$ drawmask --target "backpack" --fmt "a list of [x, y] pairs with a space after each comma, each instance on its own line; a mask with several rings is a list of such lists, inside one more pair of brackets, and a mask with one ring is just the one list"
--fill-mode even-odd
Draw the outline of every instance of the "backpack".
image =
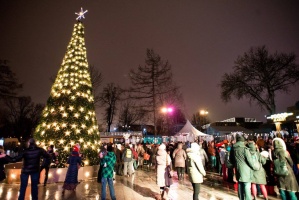
[[274, 162], [274, 173], [279, 176], [287, 176], [289, 172], [288, 171], [287, 164], [285, 160], [275, 159]]
[[252, 159], [254, 167], [253, 165], [253, 167], [255, 171], [256, 171], [260, 170], [261, 166], [261, 163], [260, 163], [256, 154], [255, 152], [253, 155], [252, 153]]
[[132, 151], [129, 149], [127, 149], [126, 152], [126, 158], [132, 158]]
[[225, 157], [225, 164], [227, 168], [233, 168], [234, 167], [232, 163], [231, 162], [229, 156], [230, 158], [230, 153], [228, 152], [226, 152]]

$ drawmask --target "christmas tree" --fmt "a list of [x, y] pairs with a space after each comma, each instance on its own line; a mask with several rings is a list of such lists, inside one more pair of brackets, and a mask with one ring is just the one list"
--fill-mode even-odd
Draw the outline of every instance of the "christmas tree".
[[82, 7], [80, 12], [78, 13], [79, 17], [76, 19], [79, 20], [75, 23], [71, 39], [54, 83], [51, 89], [50, 97], [48, 98], [46, 106], [42, 114], [40, 122], [36, 129], [34, 136], [38, 145], [44, 148], [53, 144], [57, 150], [58, 148], [60, 164], [66, 163], [68, 157], [73, 146], [77, 143], [79, 143], [81, 147], [80, 151], [83, 155], [85, 165], [93, 165], [98, 163], [98, 155], [100, 140], [95, 112], [94, 101], [90, 74], [87, 60], [84, 33], [84, 27], [81, 19], [87, 11], [83, 12]]

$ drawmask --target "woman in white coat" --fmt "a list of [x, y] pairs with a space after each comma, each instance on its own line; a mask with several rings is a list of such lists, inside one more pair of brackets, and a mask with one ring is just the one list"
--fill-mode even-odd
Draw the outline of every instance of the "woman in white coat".
[[194, 190], [193, 195], [193, 200], [197, 200], [199, 199], [200, 185], [203, 181], [203, 176], [207, 175], [206, 174], [202, 163], [202, 159], [200, 158], [199, 151], [200, 146], [196, 143], [192, 143], [190, 148], [187, 149], [187, 157], [188, 171], [189, 179], [192, 184], [193, 190]]
[[171, 166], [171, 159], [169, 154], [167, 154], [165, 144], [162, 143], [158, 148], [157, 155], [156, 154], [157, 172], [157, 184], [160, 188], [161, 199], [164, 195], [166, 192], [166, 199], [168, 194], [170, 186], [172, 183], [172, 178], [169, 178], [167, 170], [168, 165], [169, 166]]

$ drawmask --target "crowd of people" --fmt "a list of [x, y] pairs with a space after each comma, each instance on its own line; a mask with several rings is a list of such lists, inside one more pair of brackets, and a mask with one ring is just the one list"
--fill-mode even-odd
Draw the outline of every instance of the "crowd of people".
[[[215, 143], [214, 141], [208, 142], [202, 142], [202, 147], [208, 155], [208, 170], [212, 172], [217, 172], [223, 179], [223, 181], [237, 184], [239, 199], [246, 200], [257, 199], [258, 196], [268, 199], [268, 193], [279, 196], [284, 200], [294, 200], [298, 199], [299, 163], [299, 138], [295, 137], [283, 136], [277, 133], [276, 138], [259, 136], [259, 137], [250, 136], [245, 138], [242, 133], [238, 135], [230, 141], [226, 140]], [[206, 156], [201, 156], [203, 164], [206, 160], [207, 162]], [[275, 187], [278, 191], [274, 192]]]
[[[237, 134], [231, 141], [225, 140], [216, 142], [212, 141], [181, 142], [162, 144], [148, 144], [143, 143], [137, 144], [103, 144], [99, 153], [99, 163], [98, 182], [101, 183], [101, 199], [106, 199], [106, 187], [108, 183], [111, 200], [116, 199], [113, 183], [115, 176], [121, 176], [130, 177], [137, 169], [156, 171], [157, 186], [160, 190], [160, 194], [159, 199], [167, 199], [173, 182], [173, 176], [177, 176], [178, 183], [188, 179], [191, 183], [193, 188], [193, 200], [199, 199], [200, 187], [204, 180], [207, 171], [210, 173], [218, 173], [222, 177], [224, 182], [231, 183], [237, 185], [239, 199], [246, 200], [256, 199], [260, 195], [267, 199], [269, 193], [274, 193], [274, 187], [278, 188], [281, 199], [286, 200], [293, 200], [297, 199], [299, 189], [298, 185], [299, 175], [299, 138], [295, 137], [283, 137], [278, 134], [276, 138], [269, 137], [265, 139], [264, 137], [245, 137], [241, 134]], [[50, 163], [57, 163], [57, 153], [53, 152], [53, 146], [49, 146], [46, 151], [36, 145], [34, 139], [28, 140], [28, 148], [17, 156], [12, 158], [4, 154], [4, 149], [0, 147], [0, 182], [6, 178], [3, 165], [12, 162], [23, 160], [19, 198], [20, 200], [24, 198], [29, 176], [31, 177], [31, 186], [32, 199], [37, 199], [38, 195], [38, 184], [41, 171], [45, 169], [45, 178], [43, 183], [46, 187]], [[75, 190], [78, 184], [78, 171], [82, 163], [80, 151], [80, 145], [76, 144], [73, 148], [67, 162], [68, 168], [64, 183], [62, 187], [64, 195], [65, 190]], [[43, 160], [42, 165], [39, 164], [41, 159]]]

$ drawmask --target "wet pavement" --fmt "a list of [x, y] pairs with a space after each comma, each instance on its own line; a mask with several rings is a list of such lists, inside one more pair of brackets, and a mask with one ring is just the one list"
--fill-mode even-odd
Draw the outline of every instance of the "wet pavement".
[[[114, 185], [117, 200], [140, 200], [155, 199], [159, 194], [159, 188], [156, 184], [156, 176], [154, 171], [146, 172], [148, 171], [138, 170], [131, 177], [117, 176]], [[81, 182], [75, 191], [65, 191], [65, 195], [62, 195], [62, 187], [63, 183], [59, 183], [49, 184], [45, 187], [42, 185], [39, 186], [39, 200], [100, 200], [101, 186], [95, 179], [89, 179], [91, 180]], [[232, 184], [223, 183], [218, 175], [209, 173], [207, 178], [201, 186], [200, 191], [200, 200], [237, 200], [237, 194]], [[191, 200], [192, 198], [193, 190], [191, 184], [188, 180], [187, 174], [185, 180], [181, 181], [177, 180], [176, 174], [173, 178], [173, 183], [170, 188], [169, 195], [169, 199], [176, 200]], [[10, 184], [0, 183], [0, 200], [14, 200], [18, 198], [19, 184]], [[26, 193], [26, 200], [31, 200], [30, 193], [31, 188], [29, 184]], [[107, 186], [107, 199], [111, 199], [109, 194], [109, 190]], [[271, 197], [268, 199], [275, 200], [279, 198]]]

